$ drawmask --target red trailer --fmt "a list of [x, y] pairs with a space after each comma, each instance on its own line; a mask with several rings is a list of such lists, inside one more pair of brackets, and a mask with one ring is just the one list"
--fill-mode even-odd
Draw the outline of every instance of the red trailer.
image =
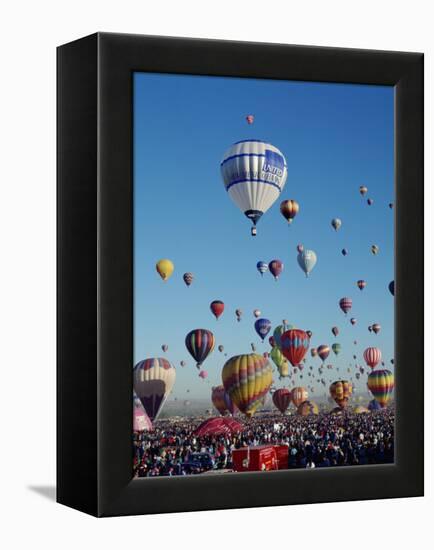
[[234, 450], [232, 454], [233, 469], [236, 471], [268, 471], [288, 468], [288, 447], [283, 445], [262, 445], [253, 447], [246, 447]]

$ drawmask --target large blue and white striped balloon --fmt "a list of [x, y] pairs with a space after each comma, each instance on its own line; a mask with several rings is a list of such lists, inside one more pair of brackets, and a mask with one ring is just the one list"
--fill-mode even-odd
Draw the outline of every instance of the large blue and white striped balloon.
[[[279, 196], [285, 184], [287, 176], [287, 168], [286, 161], [281, 151], [274, 146], [261, 140], [245, 140], [236, 143], [227, 150], [221, 163], [221, 171], [225, 188], [231, 198], [240, 209], [252, 222], [254, 227], [263, 214], [269, 209]], [[256, 235], [256, 228], [252, 227], [252, 235]]]

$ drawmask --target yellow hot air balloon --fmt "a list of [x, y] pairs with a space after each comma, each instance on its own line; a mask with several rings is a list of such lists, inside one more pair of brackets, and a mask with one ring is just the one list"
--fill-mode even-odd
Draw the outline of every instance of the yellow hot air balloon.
[[262, 406], [263, 400], [266, 396], [272, 383], [272, 369], [270, 364], [267, 359], [260, 355], [252, 353], [252, 354], [239, 355], [231, 358], [226, 362], [222, 370], [222, 379], [225, 389], [232, 401], [239, 409], [244, 414], [249, 418], [253, 416], [257, 409]]
[[312, 401], [306, 400], [298, 406], [297, 410], [297, 414], [301, 416], [305, 416], [316, 415], [319, 413], [319, 409], [316, 403]]
[[335, 401], [341, 409], [346, 408], [352, 393], [353, 388], [352, 383], [345, 380], [339, 380], [332, 383], [329, 390], [331, 396]]
[[164, 281], [165, 281], [170, 278], [174, 270], [174, 265], [172, 261], [168, 259], [160, 259], [156, 264], [156, 269], [159, 274], [163, 280]]

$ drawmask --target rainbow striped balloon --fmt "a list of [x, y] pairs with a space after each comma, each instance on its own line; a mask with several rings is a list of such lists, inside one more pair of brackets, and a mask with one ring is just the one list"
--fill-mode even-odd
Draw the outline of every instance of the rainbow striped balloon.
[[392, 372], [386, 369], [376, 370], [370, 373], [368, 377], [367, 385], [376, 400], [382, 408], [386, 407], [394, 388], [394, 376]]
[[272, 383], [272, 369], [268, 360], [261, 355], [255, 354], [245, 354], [232, 357], [225, 364], [222, 371], [222, 379], [225, 389], [232, 401], [239, 409], [244, 414], [250, 419], [261, 405], [269, 390]]

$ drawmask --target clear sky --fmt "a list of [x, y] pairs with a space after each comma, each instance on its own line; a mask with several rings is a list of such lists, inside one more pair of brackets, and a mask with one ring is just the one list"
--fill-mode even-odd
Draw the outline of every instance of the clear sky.
[[[393, 212], [387, 205], [394, 200], [394, 93], [392, 87], [138, 73], [134, 75], [134, 361], [164, 355], [178, 368], [173, 397], [200, 398], [209, 396], [213, 385], [221, 384], [221, 369], [229, 356], [251, 352], [250, 343], [256, 343], [258, 353], [270, 350], [267, 340], [263, 345], [254, 330], [253, 309], [258, 308], [276, 327], [284, 318], [297, 327], [314, 332], [310, 345], [341, 343], [343, 352], [336, 358], [331, 352], [328, 362], [341, 369], [332, 376], [350, 378], [346, 370], [356, 353], [358, 363], [363, 365], [363, 350], [370, 345], [380, 347], [389, 369], [393, 350], [393, 299], [387, 288], [393, 277]], [[288, 164], [288, 177], [281, 196], [259, 221], [257, 238], [250, 235], [251, 223], [227, 195], [219, 172], [223, 154], [234, 142], [245, 139], [262, 139], [281, 149]], [[203, 365], [210, 377], [203, 382], [184, 344], [185, 335], [194, 328], [207, 328], [216, 335], [216, 347]], [[297, 264], [296, 244], [315, 251], [319, 259], [308, 280]], [[256, 269], [257, 260], [270, 261], [276, 257], [286, 264], [277, 283], [268, 272], [262, 278]], [[282, 199], [296, 199], [301, 209], [290, 228], [278, 210]], [[154, 268], [160, 258], [170, 258], [175, 265], [174, 275], [164, 283]], [[217, 322], [208, 307], [212, 300], [223, 300], [226, 310]], [[337, 304], [344, 295], [353, 298], [353, 308], [347, 319]], [[196, 277], [189, 289], [183, 282], [182, 275], [190, 270]], [[380, 335], [369, 334], [367, 326], [378, 321], [382, 328]], [[342, 220], [342, 228], [336, 233], [329, 224], [335, 216]], [[320, 359], [311, 359], [308, 352], [307, 366], [320, 367]], [[362, 292], [356, 286], [357, 279], [365, 279], [368, 285]], [[244, 313], [242, 321], [237, 323], [234, 311], [240, 307]], [[255, 114], [254, 125], [247, 125], [245, 115]], [[366, 375], [356, 385], [361, 392], [365, 390]], [[335, 339], [330, 328], [338, 325], [341, 334]], [[370, 250], [372, 243], [381, 247], [377, 257]], [[369, 189], [364, 199], [359, 193], [360, 184]], [[316, 395], [324, 395], [324, 388], [314, 383]], [[359, 321], [353, 328], [348, 320], [352, 315]], [[311, 383], [305, 368], [302, 384]], [[169, 351], [163, 355], [161, 344], [168, 344]], [[223, 343], [227, 357], [216, 349]], [[349, 250], [347, 257], [341, 255], [342, 247]], [[284, 386], [275, 374], [276, 387]], [[372, 207], [366, 204], [368, 196], [374, 200]], [[188, 361], [185, 368], [179, 366], [180, 360]]]

